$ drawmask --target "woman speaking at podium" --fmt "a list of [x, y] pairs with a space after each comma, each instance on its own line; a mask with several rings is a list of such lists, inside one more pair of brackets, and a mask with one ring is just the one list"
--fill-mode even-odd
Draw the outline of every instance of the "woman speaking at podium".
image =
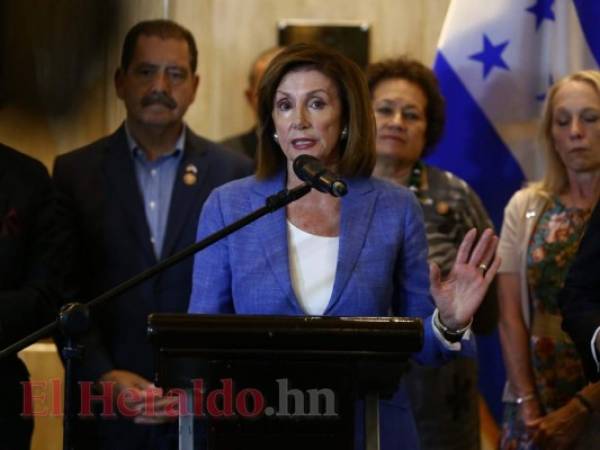
[[[439, 268], [433, 264], [428, 271], [426, 238], [421, 209], [416, 199], [408, 189], [371, 177], [375, 162], [375, 126], [367, 84], [359, 67], [333, 49], [307, 44], [297, 44], [287, 48], [270, 63], [259, 88], [259, 143], [257, 171], [254, 176], [230, 183], [215, 190], [204, 205], [199, 224], [198, 239], [203, 238], [264, 205], [267, 197], [285, 188], [291, 189], [302, 183], [293, 170], [293, 161], [301, 154], [317, 158], [328, 170], [339, 175], [347, 183], [348, 193], [342, 198], [314, 190], [286, 207], [264, 217], [196, 255], [189, 312], [213, 314], [222, 313], [286, 315], [369, 316], [407, 316], [424, 318], [424, 347], [414, 358], [423, 364], [436, 364], [456, 354], [474, 354], [474, 343], [469, 331], [471, 320], [499, 266], [495, 251], [498, 239], [487, 229], [476, 243], [476, 230], [469, 231], [460, 247], [453, 270], [447, 279], [441, 280]], [[380, 403], [382, 449], [418, 448], [416, 430], [402, 383], [392, 400]]]

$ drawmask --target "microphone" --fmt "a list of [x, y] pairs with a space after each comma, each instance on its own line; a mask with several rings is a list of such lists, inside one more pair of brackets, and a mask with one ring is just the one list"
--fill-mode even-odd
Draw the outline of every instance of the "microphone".
[[302, 154], [295, 158], [293, 165], [294, 172], [300, 179], [306, 182], [312, 187], [322, 192], [331, 194], [336, 197], [344, 196], [348, 191], [346, 183], [335, 174], [330, 171], [316, 158], [306, 154]]

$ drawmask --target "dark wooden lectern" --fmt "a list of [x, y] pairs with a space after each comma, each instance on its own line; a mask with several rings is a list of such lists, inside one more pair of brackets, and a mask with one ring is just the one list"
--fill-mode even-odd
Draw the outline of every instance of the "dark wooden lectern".
[[354, 449], [355, 406], [358, 399], [365, 399], [366, 411], [365, 415], [366, 447], [370, 449], [379, 447], [378, 414], [378, 398], [391, 395], [396, 390], [409, 356], [422, 348], [423, 332], [421, 320], [409, 318], [209, 315], [154, 314], [149, 317], [148, 333], [156, 353], [156, 384], [166, 390], [175, 388], [185, 390], [187, 403], [183, 409], [188, 413], [180, 415], [180, 449], [191, 449], [193, 445], [193, 412], [204, 420], [208, 431], [207, 443], [210, 450], [265, 449]]

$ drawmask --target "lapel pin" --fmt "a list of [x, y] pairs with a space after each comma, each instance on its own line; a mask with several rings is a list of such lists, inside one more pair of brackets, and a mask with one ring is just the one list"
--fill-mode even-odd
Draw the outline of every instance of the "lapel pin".
[[197, 183], [197, 175], [198, 171], [197, 167], [193, 164], [188, 164], [185, 168], [183, 176], [183, 181], [185, 185], [191, 186]]
[[442, 215], [446, 215], [449, 211], [449, 205], [445, 201], [441, 201], [436, 204], [436, 210], [438, 214]]

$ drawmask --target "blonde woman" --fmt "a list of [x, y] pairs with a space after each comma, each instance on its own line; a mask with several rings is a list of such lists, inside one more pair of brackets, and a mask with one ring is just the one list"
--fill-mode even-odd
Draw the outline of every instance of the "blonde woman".
[[593, 442], [599, 442], [600, 421], [594, 412], [600, 404], [599, 386], [586, 384], [581, 362], [572, 341], [561, 329], [561, 317], [557, 302], [558, 293], [600, 192], [600, 71], [582, 71], [569, 76], [552, 86], [548, 94], [542, 117], [542, 138], [547, 164], [545, 177], [539, 182], [517, 192], [506, 207], [499, 248], [502, 263], [498, 278], [500, 314], [500, 335], [508, 379], [504, 399], [506, 403], [501, 449], [549, 448], [554, 449], [579, 448], [595, 448]]

